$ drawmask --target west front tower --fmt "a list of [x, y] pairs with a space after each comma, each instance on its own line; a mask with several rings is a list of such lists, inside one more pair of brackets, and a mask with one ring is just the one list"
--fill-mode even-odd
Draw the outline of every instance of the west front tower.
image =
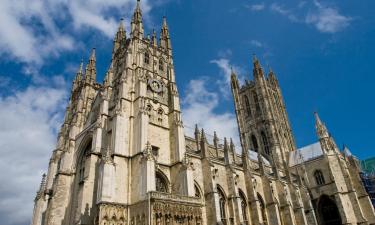
[[179, 96], [175, 81], [175, 77], [171, 42], [166, 17], [163, 18], [159, 38], [154, 30], [150, 35], [145, 35], [140, 1], [137, 1], [131, 21], [130, 32], [126, 32], [123, 20], [121, 21], [114, 39], [111, 63], [105, 76], [103, 84], [96, 84], [95, 50], [93, 50], [85, 73], [80, 69], [72, 88], [71, 105], [67, 112], [66, 118], [67, 124], [63, 126], [62, 131], [68, 133], [64, 138], [65, 145], [61, 146], [61, 153], [54, 155], [50, 167], [46, 183], [48, 196], [35, 200], [40, 202], [33, 224], [37, 224], [41, 221], [47, 224], [157, 224], [156, 221], [188, 221], [196, 223], [201, 221], [201, 202], [195, 198], [192, 170], [186, 155], [185, 138], [181, 116]]

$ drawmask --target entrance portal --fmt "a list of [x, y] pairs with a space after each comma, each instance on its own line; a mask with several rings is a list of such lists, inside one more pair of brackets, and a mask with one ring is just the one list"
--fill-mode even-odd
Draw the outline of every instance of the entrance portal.
[[318, 209], [320, 225], [342, 225], [341, 217], [335, 201], [326, 195], [324, 195], [320, 197], [318, 205]]

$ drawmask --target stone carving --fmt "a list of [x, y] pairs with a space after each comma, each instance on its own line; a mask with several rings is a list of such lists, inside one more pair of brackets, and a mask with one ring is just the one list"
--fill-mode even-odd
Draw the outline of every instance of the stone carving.
[[117, 204], [109, 203], [102, 203], [99, 205], [98, 224], [99, 225], [127, 225], [127, 209], [125, 206]]

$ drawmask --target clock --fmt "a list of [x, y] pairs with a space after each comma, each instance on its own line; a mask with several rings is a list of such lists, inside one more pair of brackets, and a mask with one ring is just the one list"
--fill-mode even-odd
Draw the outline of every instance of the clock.
[[148, 84], [152, 91], [158, 93], [162, 91], [163, 86], [160, 80], [154, 79], [150, 79], [148, 83]]

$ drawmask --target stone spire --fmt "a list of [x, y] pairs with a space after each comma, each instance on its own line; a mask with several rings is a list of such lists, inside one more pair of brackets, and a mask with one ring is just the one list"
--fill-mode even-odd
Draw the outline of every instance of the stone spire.
[[157, 39], [155, 30], [153, 30], [152, 36], [151, 43], [153, 47], [157, 47]]
[[46, 188], [46, 176], [45, 172], [42, 176], [42, 178], [39, 189], [37, 193], [36, 200], [43, 196], [43, 194]]
[[161, 32], [160, 37], [160, 43], [161, 47], [166, 49], [171, 50], [172, 48], [171, 44], [169, 31], [166, 18], [164, 15], [163, 19]]
[[118, 47], [119, 49], [122, 43], [123, 44], [125, 42], [126, 38], [126, 33], [123, 20], [125, 19], [121, 18], [117, 32], [114, 39], [113, 54], [117, 51]]
[[319, 138], [320, 139], [329, 138], [330, 135], [329, 134], [328, 130], [325, 125], [321, 120], [317, 112], [314, 112], [315, 120], [315, 126], [317, 134]]
[[269, 68], [269, 70], [268, 77], [272, 85], [273, 84], [274, 86], [278, 86], [278, 80], [272, 69], [273, 68]]
[[327, 153], [331, 151], [336, 152], [334, 153], [338, 154], [340, 153], [334, 140], [329, 133], [329, 132], [324, 123], [321, 121], [317, 112], [314, 113], [315, 117], [315, 124], [317, 135], [319, 139], [321, 146], [322, 149], [324, 153]]
[[88, 83], [92, 84], [96, 82], [96, 57], [95, 48], [93, 48], [90, 55], [89, 61], [86, 67], [85, 78], [85, 82]]
[[229, 144], [233, 159], [233, 163], [235, 163], [236, 159], [235, 145], [234, 144], [232, 138], [230, 138], [230, 144]]
[[214, 131], [213, 144], [215, 148], [217, 158], [218, 156], [219, 158], [219, 149], [218, 151], [219, 147], [218, 149], [219, 143], [219, 139], [217, 135], [216, 131]]
[[203, 127], [201, 131], [200, 146], [200, 150], [203, 158], [205, 158], [209, 157], [209, 151], [208, 149], [206, 136]]
[[132, 37], [144, 38], [143, 37], [144, 32], [143, 28], [142, 15], [140, 4], [140, 0], [137, 0], [136, 6], [134, 12], [131, 23], [131, 31]]
[[198, 124], [195, 124], [195, 127], [194, 134], [196, 142], [198, 152], [200, 149], [200, 132], [198, 126]]
[[255, 55], [253, 55], [253, 75], [255, 80], [262, 79], [264, 79], [264, 74], [261, 66], [259, 61]]
[[75, 91], [80, 85], [83, 78], [83, 61], [82, 59], [78, 70], [76, 74], [76, 76], [73, 82], [73, 86], [72, 91]]
[[230, 164], [233, 162], [230, 159], [229, 153], [230, 147], [228, 144], [227, 138], [225, 136], [224, 138], [224, 147], [223, 145], [224, 151], [224, 157], [226, 164]]
[[202, 127], [201, 134], [201, 142], [207, 142], [206, 136], [203, 128]]
[[231, 68], [231, 88], [234, 89], [239, 89], [239, 82], [237, 76], [232, 67]]
[[215, 132], [214, 130], [213, 143], [216, 149], [218, 148], [218, 144], [219, 138], [217, 136], [216, 130]]

